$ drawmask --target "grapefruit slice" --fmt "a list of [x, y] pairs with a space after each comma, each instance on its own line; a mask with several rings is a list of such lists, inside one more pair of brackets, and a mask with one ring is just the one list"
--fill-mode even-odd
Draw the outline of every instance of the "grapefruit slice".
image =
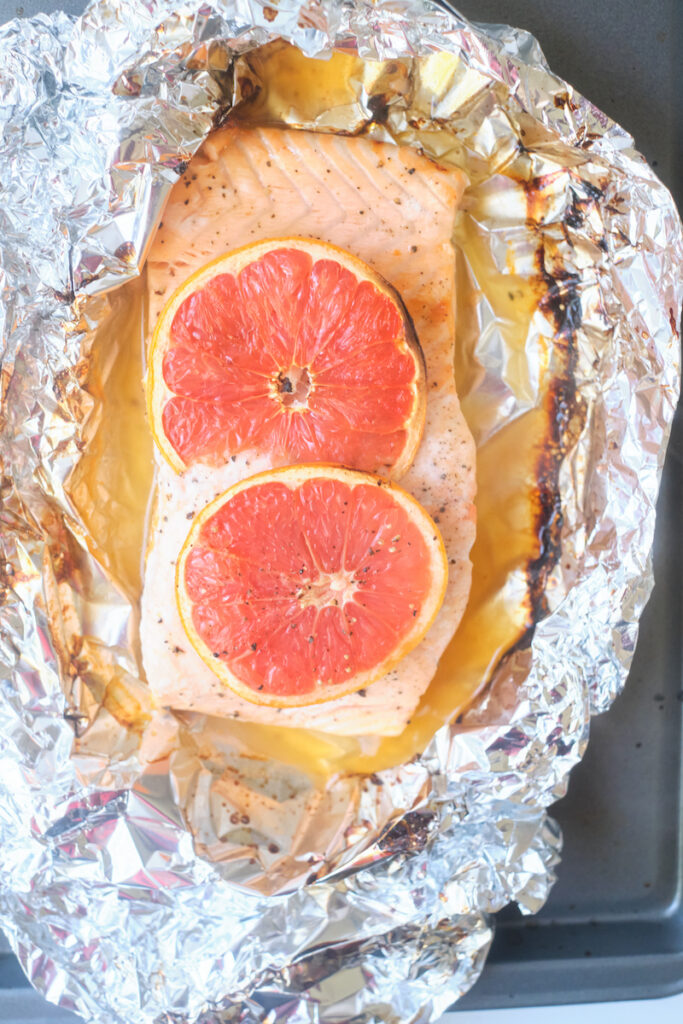
[[210, 503], [194, 520], [176, 567], [176, 593], [181, 619], [192, 645], [223, 683], [240, 696], [256, 704], [287, 707], [315, 704], [367, 687], [382, 676], [420, 642], [442, 604], [448, 575], [447, 557], [437, 526], [418, 502], [403, 489], [379, 477], [334, 466], [303, 465], [272, 470], [241, 481]]
[[197, 461], [219, 466], [246, 447], [268, 452], [288, 462], [324, 461], [398, 477], [409, 468], [421, 438], [426, 408], [424, 359], [411, 320], [397, 292], [362, 261], [331, 244], [288, 238], [251, 244], [220, 257], [191, 275], [174, 293], [158, 318], [150, 349], [147, 381], [148, 411], [154, 439], [165, 457], [178, 473]]

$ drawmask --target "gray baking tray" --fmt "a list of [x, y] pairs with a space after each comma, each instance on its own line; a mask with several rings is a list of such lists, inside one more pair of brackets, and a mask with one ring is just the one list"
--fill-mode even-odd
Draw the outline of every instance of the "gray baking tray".
[[[683, 547], [681, 537], [683, 498], [683, 411], [680, 407], [670, 445], [659, 503], [655, 550], [656, 589], [643, 617], [636, 655], [626, 690], [608, 714], [594, 720], [587, 756], [573, 773], [568, 796], [552, 809], [564, 832], [565, 846], [557, 884], [545, 909], [529, 920], [510, 910], [500, 915], [492, 952], [480, 981], [453, 1009], [476, 1009], [655, 997], [683, 991], [683, 672]], [[646, 4], [624, 0], [546, 0], [463, 0], [455, 5], [474, 21], [514, 24], [529, 30], [539, 39], [551, 67], [633, 134], [638, 146], [683, 205], [683, 99], [679, 72], [683, 35], [683, 0], [653, 0]], [[9, 1024], [67, 1024], [76, 1018], [45, 1003], [28, 985], [18, 965], [0, 938], [0, 1023]], [[85, 4], [77, 0], [24, 0], [23, 6], [0, 0], [0, 20], [59, 8], [78, 14]]]

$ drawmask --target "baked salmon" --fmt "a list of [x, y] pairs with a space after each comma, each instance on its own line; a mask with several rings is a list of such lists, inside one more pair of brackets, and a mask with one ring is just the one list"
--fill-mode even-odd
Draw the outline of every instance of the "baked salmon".
[[227, 127], [210, 136], [173, 190], [147, 262], [150, 322], [152, 326], [171, 293], [187, 276], [212, 259], [250, 242], [289, 235], [329, 242], [360, 257], [398, 290], [411, 316], [425, 356], [427, 379], [427, 404], [424, 434], [414, 462], [400, 482], [438, 522], [448, 556], [449, 579], [443, 605], [424, 639], [392, 671], [366, 689], [322, 704], [293, 708], [275, 708], [253, 704], [229, 692], [191, 646], [181, 623], [175, 599], [175, 565], [193, 516], [213, 498], [239, 480], [278, 464], [268, 453], [240, 452], [221, 468], [194, 465], [179, 475], [161, 460], [157, 472], [155, 509], [149, 532], [142, 603], [141, 642], [144, 668], [157, 702], [164, 706], [282, 726], [304, 727], [341, 735], [397, 735], [404, 729], [433, 676], [440, 657], [460, 622], [469, 594], [471, 575], [469, 556], [475, 533], [475, 456], [473, 440], [460, 408], [453, 376], [455, 333], [455, 254], [451, 240], [455, 215], [467, 181], [460, 171], [439, 166], [413, 149], [367, 139], [274, 128]]

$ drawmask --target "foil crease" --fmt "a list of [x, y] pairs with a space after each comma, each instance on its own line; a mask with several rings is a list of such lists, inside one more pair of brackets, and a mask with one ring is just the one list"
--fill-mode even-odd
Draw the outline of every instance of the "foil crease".
[[[481, 27], [420, 0], [378, 3], [231, 0], [221, 3], [101, 0], [77, 20], [62, 14], [13, 22], [0, 31], [0, 178], [10, 198], [0, 212], [0, 286], [2, 290], [2, 561], [0, 745], [1, 920], [30, 980], [47, 998], [90, 1019], [135, 1024], [161, 1022], [434, 1020], [478, 978], [491, 940], [490, 914], [513, 901], [530, 914], [548, 897], [561, 847], [560, 832], [544, 810], [562, 794], [587, 741], [590, 714], [606, 709], [625, 681], [652, 580], [650, 558], [658, 483], [679, 387], [678, 341], [683, 253], [681, 226], [669, 194], [633, 149], [631, 137], [550, 72], [533, 37], [505, 26]], [[376, 136], [424, 146], [432, 155], [467, 166], [478, 204], [469, 212], [499, 273], [513, 273], [544, 285], [524, 348], [530, 368], [544, 332], [575, 399], [558, 435], [556, 542], [562, 556], [542, 567], [538, 619], [461, 721], [442, 727], [421, 755], [374, 778], [348, 778], [315, 795], [299, 782], [262, 838], [241, 845], [210, 808], [218, 790], [212, 763], [197, 740], [206, 724], [152, 712], [138, 677], [132, 604], [95, 556], [66, 486], [99, 409], [84, 385], [94, 335], [111, 314], [110, 290], [138, 273], [168, 191], [210, 129], [244, 93], [255, 47], [284, 38], [312, 58], [335, 50], [371, 61], [400, 61], [381, 81], [364, 80], [343, 116], [297, 115], [297, 127], [356, 130], [371, 123]], [[491, 401], [490, 434], [539, 400], [532, 375], [520, 390], [505, 375], [509, 349], [499, 311], [481, 296], [475, 310], [479, 388]], [[408, 106], [401, 68], [418, 57], [432, 60]], [[135, 704], [134, 727], [122, 720], [120, 691]], [[387, 101], [381, 124], [372, 106], [373, 90]], [[465, 248], [465, 271], [475, 291], [478, 273]], [[278, 858], [268, 850], [277, 839], [296, 856]], [[459, 57], [445, 78], [438, 73], [443, 55]]]

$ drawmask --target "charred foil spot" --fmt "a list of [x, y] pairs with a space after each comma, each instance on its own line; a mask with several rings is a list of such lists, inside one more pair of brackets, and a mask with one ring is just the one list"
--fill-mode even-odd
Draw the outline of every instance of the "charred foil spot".
[[431, 833], [434, 821], [434, 816], [428, 813], [412, 812], [399, 821], [396, 825], [383, 835], [378, 844], [379, 849], [387, 853], [410, 853], [424, 848]]
[[576, 186], [571, 188], [571, 204], [564, 217], [564, 223], [571, 228], [577, 228], [581, 227], [588, 213], [604, 196], [601, 189], [582, 179]]
[[137, 255], [135, 245], [130, 241], [126, 241], [117, 247], [114, 254], [116, 258], [129, 265], [135, 262]]
[[380, 94], [370, 97], [367, 105], [371, 112], [373, 122], [378, 123], [386, 123], [389, 115], [389, 103], [387, 97]]
[[538, 457], [536, 468], [537, 490], [536, 494], [535, 527], [539, 543], [538, 554], [527, 566], [527, 578], [530, 600], [531, 625], [527, 640], [531, 639], [536, 623], [548, 613], [545, 591], [548, 577], [560, 557], [563, 514], [559, 484], [559, 473], [562, 462], [581, 429], [585, 418], [585, 408], [576, 391], [575, 372], [577, 355], [576, 334], [581, 325], [582, 314], [579, 287], [579, 277], [553, 262], [549, 269], [545, 244], [541, 240], [534, 256], [542, 292], [538, 306], [555, 328], [554, 353], [559, 365], [546, 397], [547, 435]]
[[74, 708], [70, 708], [64, 712], [63, 718], [71, 727], [74, 733], [76, 739], [81, 738], [87, 730], [90, 723], [86, 714]]
[[[527, 586], [527, 623], [516, 641], [502, 656], [491, 672], [489, 683], [494, 679], [500, 666], [515, 652], [527, 648], [532, 640], [536, 626], [549, 612], [546, 594], [547, 581], [561, 555], [561, 535], [563, 516], [559, 479], [561, 464], [583, 427], [586, 414], [585, 404], [577, 393], [575, 375], [577, 356], [577, 335], [582, 319], [579, 275], [566, 269], [554, 247], [545, 237], [541, 226], [545, 202], [541, 193], [549, 183], [543, 179], [521, 182], [527, 194], [527, 225], [538, 239], [535, 255], [536, 276], [532, 280], [538, 291], [538, 307], [554, 328], [553, 352], [554, 374], [545, 398], [546, 430], [535, 466], [534, 531], [538, 539], [538, 553], [525, 567]], [[592, 201], [603, 195], [602, 191], [581, 181]]]
[[564, 91], [555, 95], [553, 99], [554, 105], [557, 109], [564, 109], [566, 108], [574, 112], [578, 110], [578, 106], [571, 98], [568, 92]]

